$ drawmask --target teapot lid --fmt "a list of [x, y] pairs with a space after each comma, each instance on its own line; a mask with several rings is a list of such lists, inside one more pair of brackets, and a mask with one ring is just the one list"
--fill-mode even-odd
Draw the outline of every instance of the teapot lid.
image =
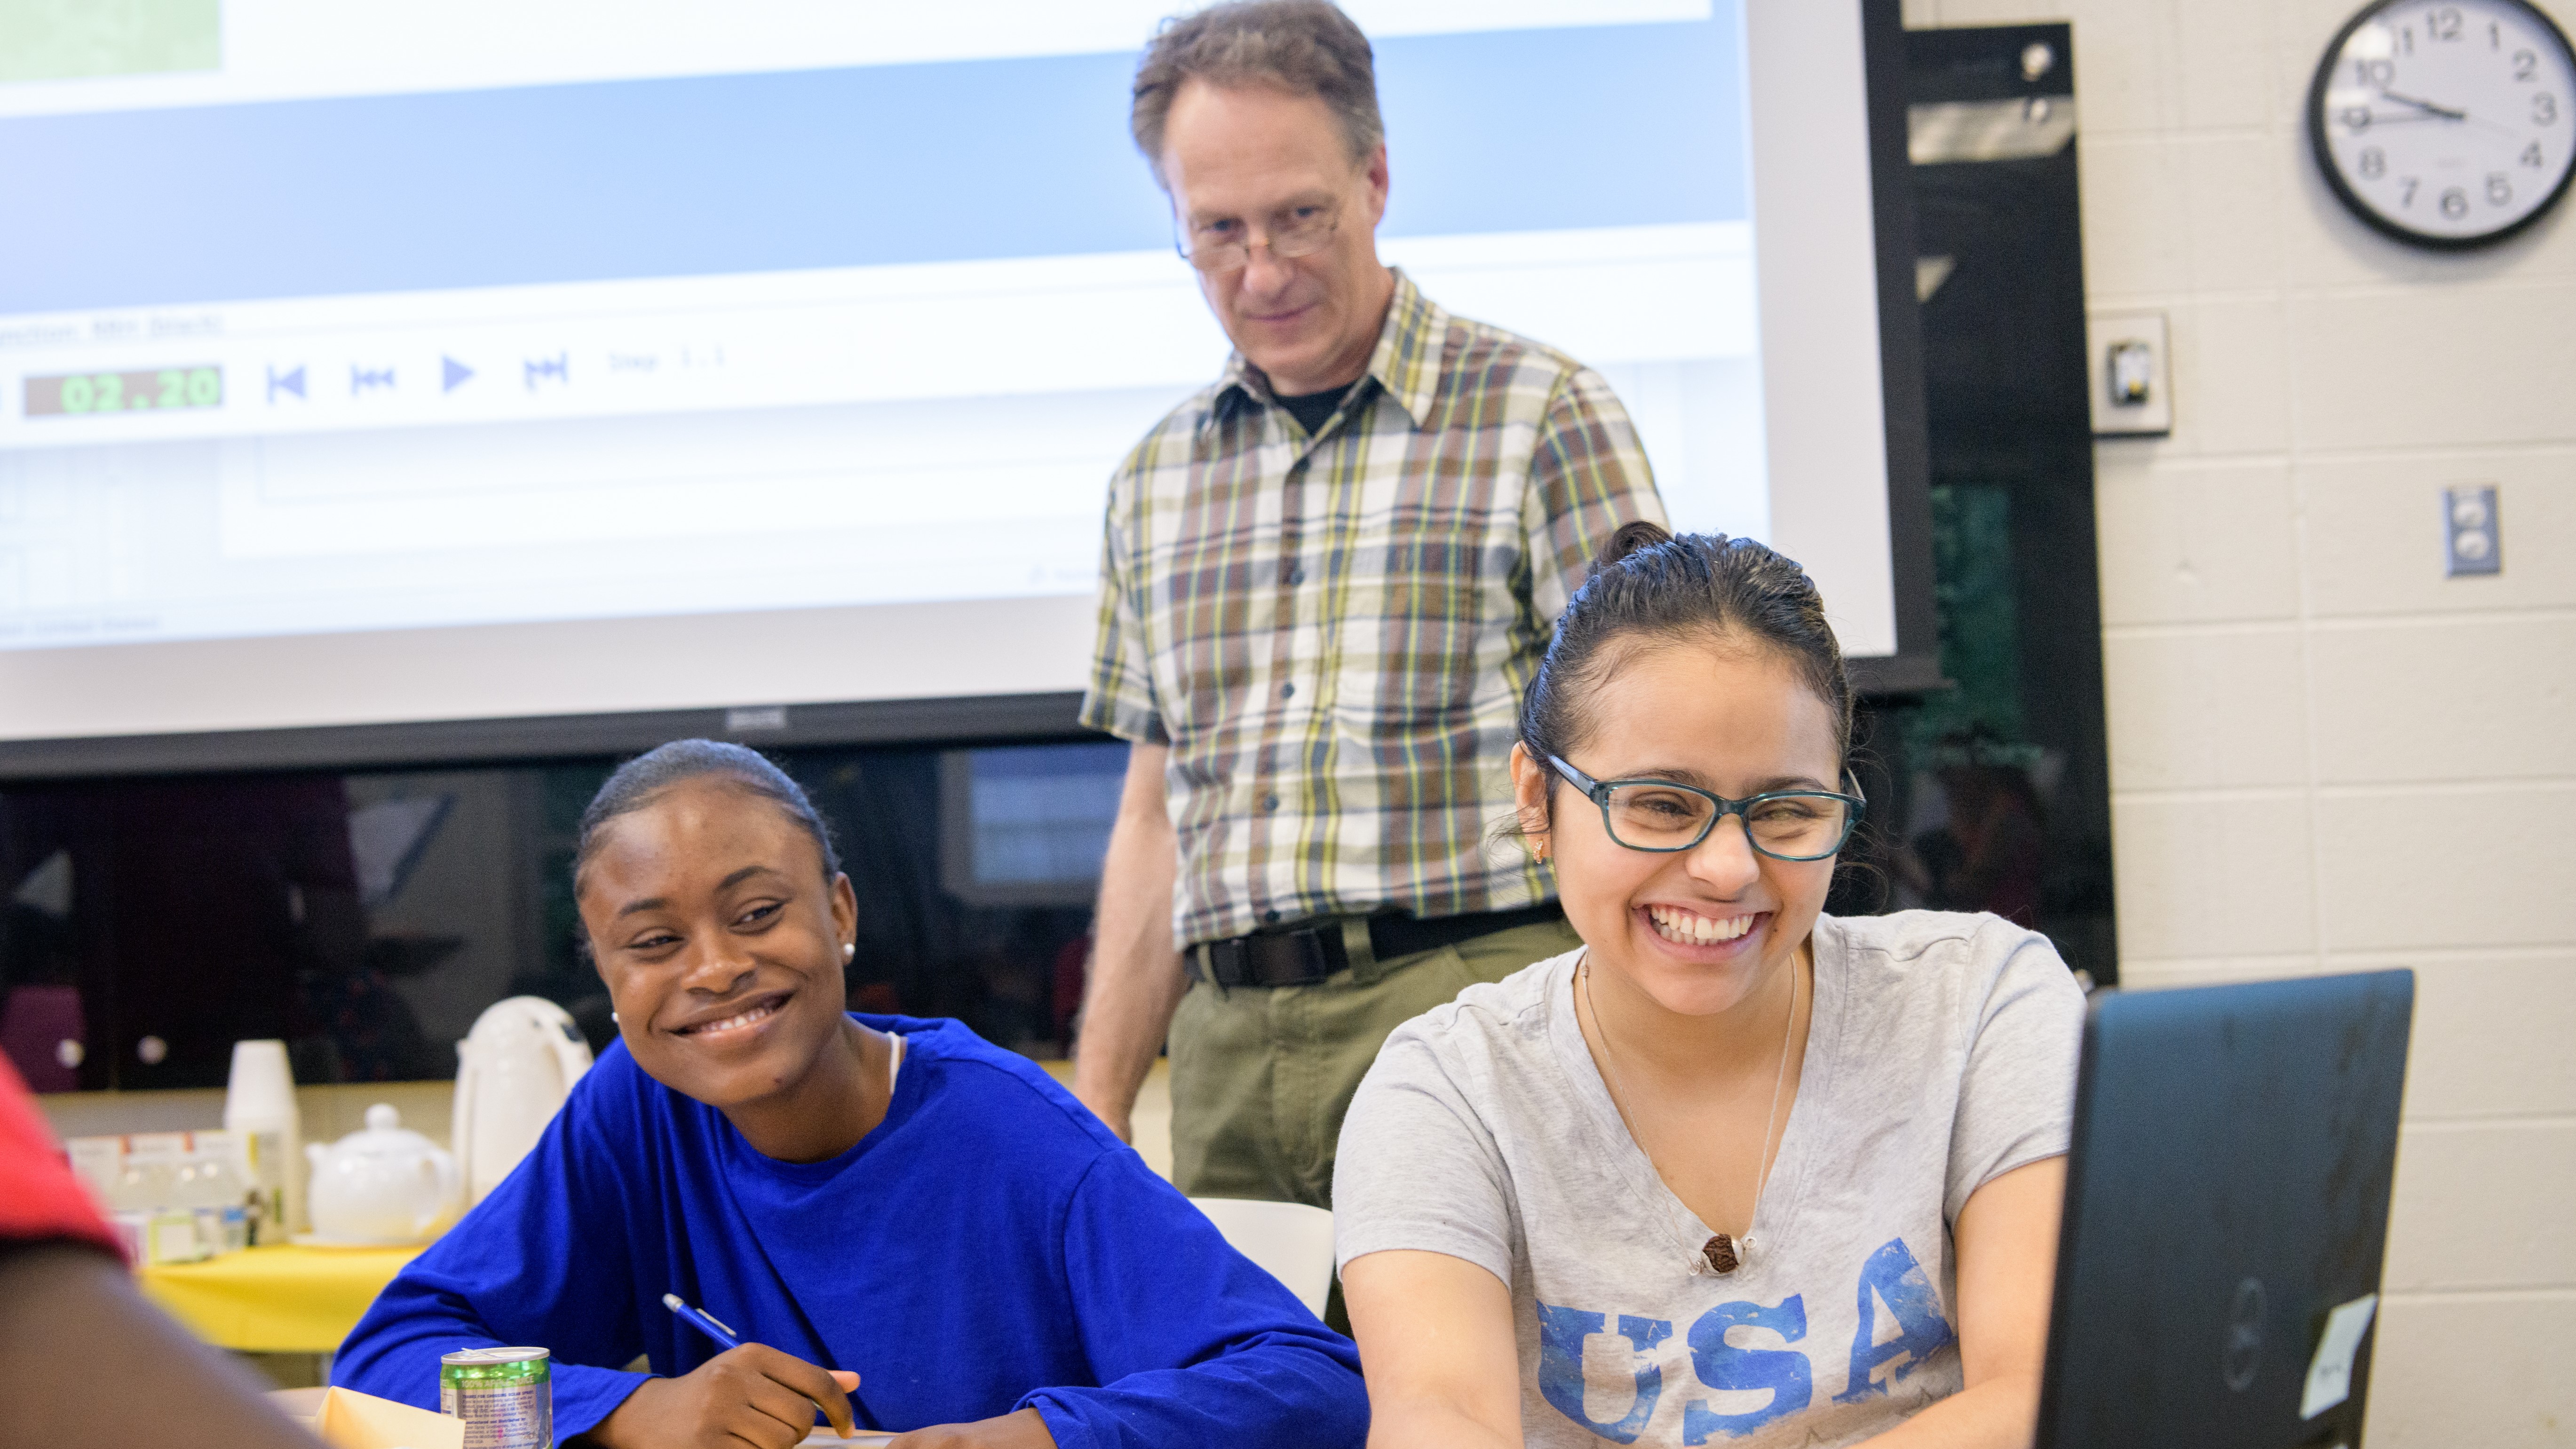
[[423, 1134], [401, 1127], [398, 1109], [389, 1104], [377, 1103], [367, 1108], [364, 1115], [365, 1129], [340, 1138], [331, 1148], [332, 1155], [379, 1156], [407, 1156], [444, 1151]]

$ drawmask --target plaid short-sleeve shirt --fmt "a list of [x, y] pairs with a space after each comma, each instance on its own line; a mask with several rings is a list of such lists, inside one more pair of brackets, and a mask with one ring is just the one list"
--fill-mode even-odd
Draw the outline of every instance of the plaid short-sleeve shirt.
[[1265, 377], [1237, 355], [1217, 383], [1178, 406], [1143, 439], [1112, 479], [1107, 504], [1097, 650], [1082, 722], [1134, 741], [1171, 746], [1166, 792], [1177, 834], [1176, 943], [1187, 945], [1314, 917], [1400, 908], [1427, 917], [1522, 907], [1546, 898], [1540, 876], [1518, 850], [1493, 848], [1489, 836], [1511, 813], [1507, 763], [1519, 700], [1564, 606], [1602, 544], [1626, 521], [1664, 519], [1646, 461], [1625, 412], [1602, 378], [1552, 349], [1437, 308], [1402, 273], [1369, 370], [1312, 436], [1273, 400]]

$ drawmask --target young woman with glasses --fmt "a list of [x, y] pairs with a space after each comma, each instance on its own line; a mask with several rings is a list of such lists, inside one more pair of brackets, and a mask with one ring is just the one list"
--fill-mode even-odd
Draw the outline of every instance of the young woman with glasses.
[[1751, 540], [1669, 535], [1642, 523], [1622, 529], [1566, 612], [1524, 702], [1512, 764], [1521, 837], [1552, 868], [1582, 948], [1465, 993], [1395, 1032], [1359, 1091], [1342, 1132], [1334, 1205], [1343, 1284], [1370, 1391], [1373, 1445], [2025, 1445], [2036, 1419], [2082, 995], [2046, 939], [1991, 916], [1924, 913], [1842, 919], [1821, 913], [1837, 858], [1866, 807], [1849, 767], [1851, 691], [1820, 595], [1797, 565]]

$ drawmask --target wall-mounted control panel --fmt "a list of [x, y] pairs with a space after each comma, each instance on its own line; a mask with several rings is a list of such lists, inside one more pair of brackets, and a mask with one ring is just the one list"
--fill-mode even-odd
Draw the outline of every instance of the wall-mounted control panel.
[[2148, 436], [2169, 434], [2173, 426], [2172, 388], [2167, 317], [2159, 312], [2095, 314], [2088, 319], [2088, 388], [2093, 432], [2098, 436]]

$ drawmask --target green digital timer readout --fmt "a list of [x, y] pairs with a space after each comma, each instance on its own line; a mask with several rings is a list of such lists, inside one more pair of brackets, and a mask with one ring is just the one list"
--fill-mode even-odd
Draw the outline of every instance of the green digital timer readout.
[[84, 415], [217, 407], [224, 401], [221, 367], [206, 365], [160, 369], [31, 376], [24, 378], [24, 412], [27, 417]]

